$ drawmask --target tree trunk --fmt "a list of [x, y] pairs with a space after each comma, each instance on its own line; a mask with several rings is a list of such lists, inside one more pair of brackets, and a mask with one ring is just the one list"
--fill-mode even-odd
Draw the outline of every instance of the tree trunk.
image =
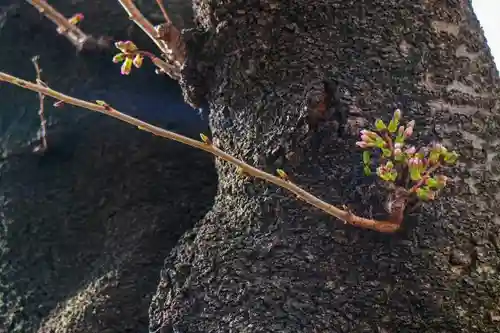
[[[233, 166], [218, 161], [219, 187], [213, 208], [180, 243], [165, 262], [162, 279], [150, 309], [150, 331], [171, 332], [498, 332], [499, 320], [500, 264], [499, 170], [497, 129], [500, 124], [498, 109], [498, 74], [469, 1], [402, 0], [398, 1], [296, 0], [194, 1], [196, 21], [209, 37], [198, 56], [204, 70], [214, 142], [229, 153], [270, 171], [282, 166], [296, 183], [336, 205], [346, 204], [357, 213], [368, 216], [383, 214], [385, 195], [373, 178], [363, 177], [360, 152], [354, 145], [360, 129], [371, 124], [376, 117], [387, 119], [397, 106], [402, 109], [406, 120], [415, 120], [419, 144], [437, 140], [462, 154], [458, 166], [449, 171], [454, 183], [439, 199], [406, 217], [402, 232], [388, 236], [347, 226], [293, 198], [289, 193], [263, 182], [239, 178]], [[321, 119], [312, 117], [324, 93], [330, 107]], [[332, 84], [342, 95], [328, 93]], [[341, 114], [348, 109], [352, 112], [346, 120]], [[337, 132], [345, 119], [345, 131]]]

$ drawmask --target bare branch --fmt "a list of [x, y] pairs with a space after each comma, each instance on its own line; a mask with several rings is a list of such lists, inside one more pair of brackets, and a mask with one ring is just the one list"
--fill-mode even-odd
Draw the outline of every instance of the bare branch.
[[25, 0], [31, 5], [38, 9], [39, 12], [54, 23], [57, 27], [57, 32], [65, 37], [80, 51], [86, 48], [92, 48], [96, 47], [101, 48], [105, 48], [109, 47], [109, 43], [102, 37], [98, 39], [86, 34], [79, 28], [75, 24], [71, 24], [68, 19], [53, 7], [48, 4], [45, 0]]
[[[44, 115], [44, 102], [45, 96], [42, 92], [38, 92], [39, 100], [39, 108], [38, 112], [40, 119], [40, 136], [41, 144], [35, 148], [35, 152], [39, 152], [43, 153], [47, 150], [48, 146], [46, 134], [46, 121]], [[41, 78], [41, 69], [38, 62], [40, 56], [36, 56], [31, 59], [35, 68], [36, 74], [36, 82], [41, 85], [46, 86], [43, 82]]]
[[202, 136], [204, 142], [196, 140], [158, 127], [122, 113], [102, 101], [97, 101], [93, 103], [72, 97], [53, 90], [44, 85], [29, 82], [2, 72], [0, 72], [0, 81], [4, 81], [35, 92], [41, 93], [63, 102], [107, 115], [135, 126], [140, 129], [161, 137], [167, 138], [210, 153], [217, 157], [234, 165], [248, 175], [261, 179], [285, 189], [291, 192], [298, 198], [330, 215], [335, 217], [351, 225], [384, 233], [393, 233], [399, 230], [402, 222], [404, 206], [406, 201], [401, 199], [398, 203], [396, 211], [391, 214], [391, 219], [387, 221], [379, 221], [356, 216], [352, 212], [338, 208], [320, 199], [286, 179], [269, 174], [250, 165], [217, 148], [208, 138]]

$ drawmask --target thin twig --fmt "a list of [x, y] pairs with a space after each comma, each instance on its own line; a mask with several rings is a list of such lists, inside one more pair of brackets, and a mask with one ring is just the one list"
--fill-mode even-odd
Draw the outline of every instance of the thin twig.
[[160, 71], [170, 76], [172, 79], [177, 80], [180, 78], [180, 73], [177, 67], [170, 63], [165, 62], [165, 61], [151, 53], [146, 51], [141, 51], [137, 52], [147, 57], [151, 60], [153, 64], [157, 66]]
[[171, 21], [164, 6], [162, 2], [162, 0], [156, 0], [157, 3], [164, 17], [166, 23], [171, 23]]
[[70, 23], [66, 17], [65, 17], [53, 7], [48, 4], [45, 0], [25, 0], [29, 3], [39, 10], [38, 11], [57, 25], [57, 31], [64, 36], [79, 50], [83, 49], [85, 43], [93, 37], [86, 34], [80, 29], [75, 25]]
[[[38, 92], [39, 102], [39, 108], [38, 112], [40, 119], [40, 135], [41, 145], [37, 146], [35, 149], [36, 152], [40, 152], [42, 153], [46, 151], [48, 147], [47, 139], [46, 134], [46, 121], [44, 115], [44, 104], [45, 96], [42, 92]], [[38, 62], [40, 56], [36, 56], [32, 58], [32, 62], [35, 68], [36, 74], [36, 79], [37, 83], [46, 86], [43, 82], [41, 78], [41, 69]]]
[[210, 143], [205, 143], [158, 127], [122, 113], [106, 104], [93, 103], [72, 97], [53, 90], [46, 86], [30, 82], [2, 72], [0, 72], [0, 81], [7, 82], [32, 91], [38, 92], [69, 104], [101, 113], [123, 121], [155, 135], [176, 141], [207, 152], [240, 168], [248, 175], [261, 179], [290, 191], [300, 199], [321, 210], [328, 214], [354, 226], [386, 233], [394, 233], [400, 229], [402, 220], [402, 216], [399, 211], [392, 215], [397, 215], [398, 220], [390, 221], [378, 221], [357, 216], [349, 211], [340, 209], [316, 197], [310, 193], [289, 181], [264, 172], [226, 153]]
[[166, 53], [165, 45], [157, 38], [157, 33], [154, 27], [144, 16], [131, 0], [118, 0], [118, 1], [128, 14], [130, 19], [136, 23], [136, 25], [140, 27], [157, 46], [161, 52]]

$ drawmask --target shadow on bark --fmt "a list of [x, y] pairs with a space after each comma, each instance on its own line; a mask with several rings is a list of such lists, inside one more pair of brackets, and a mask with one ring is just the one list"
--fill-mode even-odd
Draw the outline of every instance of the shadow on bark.
[[[214, 201], [216, 178], [212, 158], [205, 154], [150, 135], [106, 117], [70, 107], [54, 110], [50, 98], [46, 102], [46, 115], [48, 119], [48, 152], [42, 156], [31, 153], [39, 126], [37, 95], [1, 85], [0, 141], [2, 152], [8, 156], [0, 161], [0, 322], [8, 332], [147, 332], [149, 302], [159, 280], [159, 268], [180, 235], [202, 217]], [[206, 122], [184, 104], [178, 87], [165, 77], [154, 75], [150, 65], [128, 77], [120, 76], [118, 67], [111, 62], [111, 54], [80, 56], [65, 39], [57, 36], [51, 23], [39, 18], [37, 12], [24, 2], [10, 6], [0, 6], [0, 45], [0, 68], [28, 79], [34, 79], [35, 72], [30, 61], [32, 56], [39, 54], [43, 80], [56, 89], [87, 99], [103, 99], [127, 113], [179, 132], [196, 135], [207, 128]], [[105, 2], [103, 6], [94, 1], [86, 5], [88, 9], [102, 15], [90, 25], [90, 33], [108, 33], [99, 29], [98, 23], [107, 29], [113, 26], [117, 35], [124, 36], [128, 20], [117, 2]], [[117, 21], [112, 24], [103, 24], [112, 17]]]

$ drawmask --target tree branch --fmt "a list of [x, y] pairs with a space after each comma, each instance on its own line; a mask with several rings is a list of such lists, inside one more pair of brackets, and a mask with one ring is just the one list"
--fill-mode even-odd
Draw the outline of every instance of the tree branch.
[[285, 179], [269, 174], [250, 165], [224, 152], [212, 144], [208, 139], [204, 142], [196, 140], [158, 127], [122, 113], [101, 101], [93, 103], [72, 97], [53, 90], [46, 86], [29, 82], [6, 73], [0, 72], [0, 81], [7, 82], [23, 88], [49, 96], [59, 101], [76, 106], [101, 113], [123, 121], [155, 135], [176, 141], [207, 152], [238, 167], [245, 173], [256, 178], [261, 179], [290, 191], [298, 198], [334, 217], [354, 226], [373, 230], [384, 233], [394, 233], [400, 229], [403, 217], [404, 205], [400, 205], [403, 201], [399, 202], [397, 211], [391, 212], [391, 219], [387, 221], [378, 221], [357, 216], [347, 210], [340, 209], [316, 197], [305, 190]]
[[156, 0], [157, 3], [162, 13], [166, 23], [172, 22], [171, 21], [162, 2], [162, 0]]
[[185, 44], [182, 39], [180, 31], [174, 26], [160, 2], [158, 2], [167, 22], [156, 27], [151, 24], [134, 4], [132, 0], [118, 0], [129, 16], [129, 18], [137, 24], [149, 37], [157, 46], [161, 52], [165, 55], [166, 59], [173, 63], [179, 72], [185, 61]]
[[38, 9], [38, 11], [55, 24], [56, 24], [58, 33], [65, 36], [79, 51], [84, 49], [97, 47], [100, 48], [105, 48], [109, 47], [109, 44], [105, 38], [99, 38], [98, 40], [91, 36], [86, 34], [79, 28], [75, 24], [71, 24], [68, 19], [53, 7], [48, 4], [45, 0], [25, 0], [31, 5]]

